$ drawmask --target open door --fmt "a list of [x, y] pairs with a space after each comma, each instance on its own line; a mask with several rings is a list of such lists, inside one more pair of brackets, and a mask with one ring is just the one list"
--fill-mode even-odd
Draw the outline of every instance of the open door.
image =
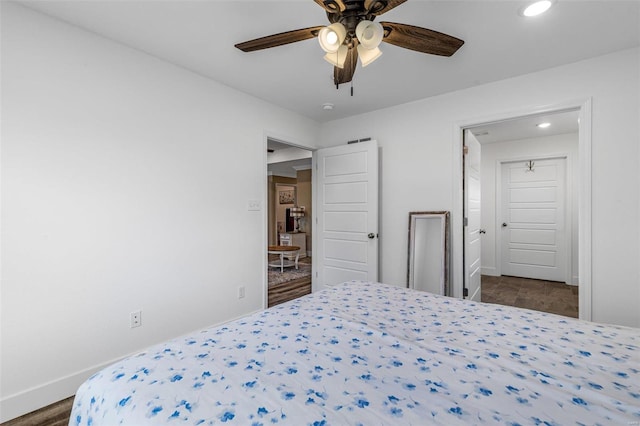
[[376, 140], [353, 144], [317, 150], [315, 158], [316, 185], [313, 186], [316, 194], [316, 216], [314, 260], [316, 274], [313, 281], [313, 292], [350, 280], [378, 281], [378, 149]]
[[465, 276], [463, 295], [468, 299], [479, 302], [481, 301], [481, 228], [481, 184], [480, 175], [481, 153], [481, 145], [470, 130], [465, 130], [464, 139], [464, 243], [464, 278]]

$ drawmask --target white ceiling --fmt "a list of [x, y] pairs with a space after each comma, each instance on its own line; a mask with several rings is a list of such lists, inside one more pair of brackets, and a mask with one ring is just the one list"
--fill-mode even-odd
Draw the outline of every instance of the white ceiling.
[[[236, 43], [275, 33], [327, 23], [325, 11], [312, 0], [223, 1], [219, 0], [46, 0], [34, 1], [18, 1], [31, 8], [74, 24], [280, 106], [300, 113], [320, 123], [341, 118], [572, 62], [640, 45], [640, 1], [558, 0], [548, 13], [539, 17], [527, 19], [517, 14], [526, 1], [449, 0], [445, 1], [410, 0], [382, 16], [380, 20], [410, 24], [443, 32], [465, 40], [465, 45], [451, 58], [426, 55], [383, 43], [381, 58], [363, 70], [359, 64], [354, 79], [354, 96], [350, 97], [348, 85], [342, 85], [338, 91], [332, 83], [332, 67], [322, 59], [323, 53], [315, 39], [245, 54], [234, 47]], [[328, 102], [336, 105], [332, 111], [322, 110], [321, 105]]]
[[268, 139], [267, 146], [268, 151], [267, 156], [267, 170], [269, 174], [297, 178], [297, 171], [311, 168], [312, 162], [311, 157], [313, 153], [309, 150], [295, 147], [272, 139]]
[[[534, 138], [539, 138], [563, 134], [578, 133], [579, 129], [579, 110], [574, 110], [547, 114], [534, 115], [473, 127], [471, 130], [481, 144], [509, 141], [524, 140]], [[539, 123], [550, 123], [549, 127], [543, 128], [538, 128]]]

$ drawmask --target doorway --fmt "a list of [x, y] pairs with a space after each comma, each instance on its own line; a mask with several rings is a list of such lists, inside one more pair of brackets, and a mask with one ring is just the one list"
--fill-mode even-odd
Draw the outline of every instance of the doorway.
[[[482, 164], [482, 180], [501, 178], [502, 164], [519, 161], [523, 167], [533, 158], [544, 160], [551, 158], [567, 158], [567, 192], [572, 195], [567, 198], [568, 212], [566, 231], [574, 237], [565, 247], [569, 259], [567, 267], [570, 271], [562, 281], [576, 286], [570, 290], [578, 292], [579, 318], [591, 319], [590, 221], [591, 173], [590, 166], [591, 162], [590, 151], [591, 138], [590, 131], [591, 109], [590, 99], [580, 103], [576, 102], [557, 106], [494, 117], [487, 119], [455, 124], [454, 130], [460, 135], [455, 150], [459, 156], [456, 160], [456, 169], [460, 172], [459, 190], [461, 195], [459, 204], [454, 206], [453, 229], [454, 274], [459, 273], [458, 278], [454, 280], [453, 296], [461, 298], [468, 288], [466, 273], [465, 238], [468, 232], [465, 226], [465, 209], [463, 153], [462, 147], [464, 143], [463, 132], [467, 128], [482, 142], [482, 138], [500, 137], [501, 133], [520, 127], [532, 131], [544, 130], [535, 125], [553, 118], [566, 118], [574, 129], [552, 132], [550, 127], [545, 136], [552, 138], [551, 133], [574, 134], [575, 152], [558, 146], [534, 157], [522, 146], [513, 145], [527, 143], [550, 146], [558, 140], [544, 140], [539, 136], [524, 133], [519, 136], [509, 136], [513, 143], [495, 142], [493, 155], [487, 164]], [[490, 277], [494, 280], [504, 275], [499, 261], [505, 250], [500, 246], [503, 219], [499, 205], [501, 194], [497, 191], [493, 193], [482, 193], [482, 224], [478, 230], [482, 240], [482, 275]], [[550, 238], [550, 233], [523, 232], [518, 229], [520, 236], [529, 233], [539, 238], [544, 234]], [[538, 250], [534, 255], [549, 255]], [[483, 149], [491, 144], [482, 144]]]
[[[267, 261], [266, 306], [271, 307], [310, 293], [311, 292], [312, 246], [312, 235], [311, 216], [313, 211], [312, 200], [312, 151], [267, 137], [267, 244], [266, 251]], [[293, 247], [297, 250], [287, 250], [287, 247]]]

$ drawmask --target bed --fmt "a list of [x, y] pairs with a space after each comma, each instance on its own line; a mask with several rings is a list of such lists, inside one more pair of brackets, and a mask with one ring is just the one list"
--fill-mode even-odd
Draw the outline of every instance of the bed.
[[98, 372], [81, 385], [75, 398], [69, 425], [102, 425], [225, 424], [256, 425], [279, 424], [301, 425], [460, 424], [575, 424], [628, 425], [640, 423], [640, 330], [592, 323], [528, 310], [460, 300], [378, 283], [352, 281], [297, 299], [220, 326], [209, 328], [154, 346]]

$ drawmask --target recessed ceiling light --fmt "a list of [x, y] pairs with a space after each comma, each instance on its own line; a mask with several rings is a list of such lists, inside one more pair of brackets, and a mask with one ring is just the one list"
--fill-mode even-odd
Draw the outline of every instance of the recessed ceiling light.
[[552, 124], [548, 122], [544, 122], [539, 124], [538, 123], [537, 127], [542, 128], [547, 128]]
[[328, 111], [333, 109], [334, 108], [334, 104], [330, 103], [325, 103], [322, 105], [322, 109]]
[[522, 15], [526, 17], [532, 17], [537, 16], [547, 11], [553, 4], [552, 0], [540, 0], [542, 1], [537, 1], [525, 7], [522, 12]]

